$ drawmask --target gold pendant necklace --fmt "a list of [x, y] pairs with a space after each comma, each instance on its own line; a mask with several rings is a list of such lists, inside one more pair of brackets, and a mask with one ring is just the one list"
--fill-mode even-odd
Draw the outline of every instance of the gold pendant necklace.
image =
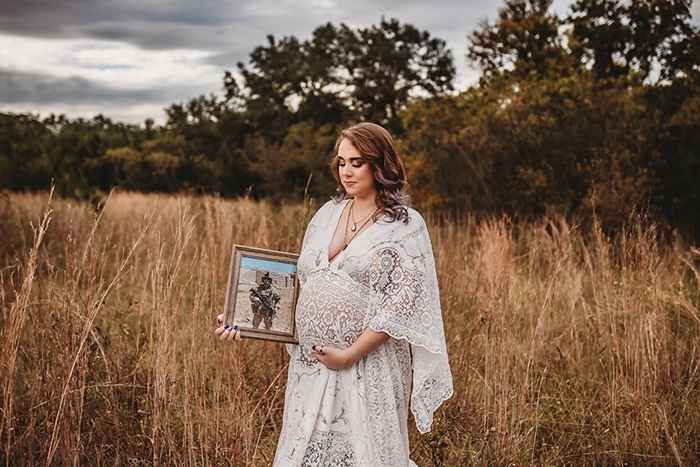
[[[352, 217], [352, 221], [353, 225], [351, 228], [351, 231], [354, 232], [357, 230], [357, 223], [354, 218], [353, 210], [354, 206], [354, 200], [353, 198], [352, 203], [350, 209], [350, 216], [348, 217]], [[372, 217], [376, 212], [378, 208], [377, 208], [363, 221], [360, 227], [361, 228], [366, 224], [370, 217]]]
[[[343, 239], [345, 244], [342, 249], [345, 250], [349, 244], [357, 234], [373, 217], [379, 210], [379, 208], [375, 209], [365, 220], [357, 229], [356, 223], [351, 229], [352, 233], [350, 237], [346, 242], [345, 238], [347, 237], [347, 231], [349, 220], [352, 216], [352, 210], [353, 204], [351, 204], [350, 211], [346, 219], [344, 235]], [[354, 224], [354, 217], [353, 222]]]

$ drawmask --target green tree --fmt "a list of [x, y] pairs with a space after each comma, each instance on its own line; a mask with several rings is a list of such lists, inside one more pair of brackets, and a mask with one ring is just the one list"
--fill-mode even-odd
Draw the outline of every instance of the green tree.
[[653, 168], [658, 183], [653, 202], [660, 208], [671, 223], [689, 235], [694, 235], [696, 241], [700, 241], [700, 185], [700, 107], [700, 80], [696, 79], [678, 80], [670, 86], [655, 90], [649, 99], [650, 105], [657, 109], [656, 114], [659, 129], [653, 135], [662, 157], [660, 161]]
[[247, 120], [234, 96], [228, 96], [223, 99], [212, 95], [195, 97], [186, 103], [172, 104], [166, 111], [167, 119], [165, 131], [182, 137], [184, 148], [176, 153], [191, 166], [201, 166], [204, 162], [216, 172], [216, 176], [208, 180], [207, 191], [229, 196], [242, 194], [246, 188], [256, 181], [250, 171], [242, 150], [246, 139], [254, 130]]
[[421, 204], [426, 202], [433, 208], [467, 210], [479, 213], [506, 213], [521, 217], [535, 217], [550, 213], [591, 216], [595, 211], [610, 228], [618, 226], [634, 206], [645, 206], [654, 184], [649, 168], [659, 155], [652, 141], [648, 136], [653, 130], [655, 120], [640, 92], [628, 93], [629, 82], [621, 81], [615, 86], [601, 86], [590, 73], [577, 76], [521, 81], [517, 87], [509, 86], [472, 88], [459, 96], [438, 101], [417, 103], [405, 113], [406, 134], [401, 146], [407, 158], [413, 192]]
[[573, 27], [571, 33], [571, 49], [573, 54], [592, 68], [597, 78], [617, 77], [635, 71], [645, 80], [658, 67], [658, 80], [670, 79], [692, 67], [693, 55], [697, 53], [698, 30], [692, 26], [690, 10], [692, 0], [639, 0], [628, 2], [617, 0], [577, 0], [572, 6], [567, 22]]
[[529, 76], [544, 77], [563, 60], [565, 54], [559, 29], [561, 22], [557, 15], [549, 11], [552, 0], [506, 0], [504, 6], [498, 10], [498, 19], [492, 24], [484, 20], [476, 30], [468, 36], [468, 48], [467, 57], [470, 62], [478, 66], [482, 72], [482, 81], [490, 81], [505, 75], [521, 79]]
[[51, 181], [44, 154], [52, 136], [50, 132], [37, 116], [29, 114], [20, 114], [0, 113], [0, 188], [13, 190], [36, 189], [46, 189]]
[[184, 136], [169, 132], [164, 132], [157, 138], [146, 141], [138, 147], [128, 146], [108, 149], [100, 158], [87, 160], [85, 166], [87, 171], [101, 173], [109, 183], [98, 188], [106, 190], [114, 186], [145, 192], [175, 192], [183, 190], [190, 190], [198, 192], [210, 192], [211, 181], [216, 178], [215, 165], [202, 156], [186, 157], [186, 144]]
[[289, 125], [310, 119], [316, 125], [344, 123], [349, 119], [371, 120], [389, 126], [397, 132], [401, 130], [398, 114], [412, 95], [436, 96], [451, 90], [455, 71], [451, 54], [444, 42], [408, 24], [402, 24], [396, 19], [382, 20], [379, 25], [363, 28], [353, 29], [342, 23], [337, 27], [329, 23], [314, 30], [311, 39], [303, 42], [291, 36], [276, 40], [273, 35], [268, 36], [268, 44], [254, 48], [248, 64], [237, 63], [244, 84], [239, 85], [229, 72], [225, 77], [227, 96], [243, 98], [248, 116], [256, 130], [264, 127], [266, 135], [278, 139], [284, 135]]
[[90, 162], [99, 159], [108, 149], [127, 146], [138, 146], [144, 139], [143, 132], [139, 126], [113, 122], [111, 119], [98, 115], [89, 120], [81, 118], [70, 120], [64, 117], [52, 115], [42, 121], [53, 134], [50, 145], [47, 149], [45, 156], [49, 174], [55, 179], [57, 191], [63, 195], [84, 198], [88, 196], [95, 186], [108, 184], [109, 180], [94, 178], [100, 174], [92, 171]]
[[396, 19], [386, 20], [382, 19], [379, 25], [353, 31], [345, 25], [340, 26], [342, 75], [347, 76], [345, 82], [349, 91], [349, 106], [363, 120], [382, 123], [398, 134], [402, 132], [399, 114], [413, 93], [429, 98], [442, 95], [451, 90], [455, 72], [452, 55], [443, 40], [431, 37], [429, 32], [420, 30], [409, 24], [402, 24]]
[[326, 196], [333, 192], [335, 185], [329, 170], [330, 156], [337, 134], [334, 127], [330, 125], [317, 127], [308, 121], [292, 126], [281, 143], [270, 142], [258, 135], [250, 137], [244, 150], [250, 162], [251, 169], [261, 182], [254, 189], [254, 194], [266, 196], [276, 200], [287, 199], [302, 199], [306, 191], [309, 196]]

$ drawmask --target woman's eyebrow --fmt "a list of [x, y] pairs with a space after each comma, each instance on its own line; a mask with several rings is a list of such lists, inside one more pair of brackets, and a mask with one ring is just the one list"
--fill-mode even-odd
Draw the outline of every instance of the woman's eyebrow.
[[[347, 160], [351, 161], [356, 160], [360, 160], [363, 158], [359, 156], [352, 156], [354, 157], [349, 157]], [[343, 156], [339, 155], [336, 156], [340, 159], [346, 160]]]

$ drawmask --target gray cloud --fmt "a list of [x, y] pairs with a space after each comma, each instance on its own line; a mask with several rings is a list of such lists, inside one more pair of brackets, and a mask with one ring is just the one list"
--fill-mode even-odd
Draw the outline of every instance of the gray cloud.
[[181, 48], [224, 51], [234, 41], [244, 41], [254, 34], [273, 33], [281, 28], [299, 31], [295, 26], [306, 26], [309, 9], [291, 5], [276, 7], [277, 2], [231, 1], [219, 1], [211, 0], [194, 2], [187, 0], [141, 2], [137, 1], [110, 1], [60, 0], [39, 4], [31, 1], [3, 0], [0, 4], [0, 31], [22, 36], [52, 38], [89, 38], [119, 40], [147, 49], [165, 49]]
[[193, 49], [197, 50], [218, 51], [226, 49], [237, 38], [236, 29], [242, 29], [249, 33], [251, 19], [237, 14], [239, 10], [234, 4], [209, 1], [192, 2], [180, 0], [163, 4], [159, 2], [129, 2], [68, 0], [52, 1], [40, 6], [30, 1], [3, 0], [0, 4], [0, 31], [21, 36], [45, 38], [87, 38], [118, 41], [131, 44], [148, 50]]
[[19, 103], [36, 105], [64, 103], [75, 105], [83, 104], [108, 105], [126, 105], [163, 102], [163, 99], [175, 98], [185, 90], [180, 87], [175, 87], [151, 89], [121, 89], [101, 84], [76, 76], [66, 78], [52, 76], [47, 74], [31, 73], [4, 69], [0, 69], [0, 104], [15, 104]]
[[[498, 10], [503, 4], [503, 0], [483, 0], [466, 2], [461, 0], [446, 0], [428, 3], [416, 0], [400, 1], [385, 0], [379, 1], [334, 2], [321, 0], [295, 1], [263, 0], [198, 0], [155, 0], [147, 2], [135, 0], [112, 1], [108, 0], [56, 0], [49, 2], [37, 2], [25, 0], [3, 0], [0, 4], [0, 31], [23, 36], [53, 38], [92, 38], [124, 41], [146, 49], [164, 49], [183, 48], [242, 54], [238, 59], [245, 58], [243, 50], [248, 51], [263, 41], [266, 34], [308, 36], [313, 28], [328, 21], [345, 22], [351, 25], [366, 25], [378, 22], [381, 16], [395, 17], [430, 31], [434, 35], [448, 40], [457, 55], [462, 54], [466, 44], [466, 36], [476, 25], [480, 19], [495, 18]], [[554, 0], [553, 9], [562, 15], [568, 12], [571, 1]], [[700, 2], [694, 2], [692, 8], [696, 25], [700, 20]]]
[[213, 65], [221, 69], [225, 69], [233, 71], [238, 69], [236, 65], [239, 62], [246, 62], [248, 55], [252, 49], [259, 44], [251, 45], [250, 48], [243, 46], [230, 49], [223, 52], [216, 53], [205, 58], [206, 63]]
[[74, 38], [78, 37], [117, 40], [130, 43], [146, 49], [162, 49], [185, 48], [227, 52], [231, 50], [250, 50], [264, 39], [266, 34], [307, 36], [318, 25], [327, 21], [346, 22], [351, 25], [376, 23], [382, 15], [397, 17], [403, 21], [413, 22], [441, 37], [446, 29], [454, 29], [460, 35], [464, 35], [476, 17], [494, 13], [500, 2], [493, 0], [466, 2], [450, 0], [426, 6], [424, 2], [371, 2], [367, 0], [354, 3], [350, 6], [341, 4], [324, 6], [322, 1], [296, 2], [262, 1], [198, 1], [180, 0], [165, 2], [110, 1], [60, 0], [40, 4], [24, 0], [4, 0], [0, 5], [0, 31], [23, 36], [53, 38]]

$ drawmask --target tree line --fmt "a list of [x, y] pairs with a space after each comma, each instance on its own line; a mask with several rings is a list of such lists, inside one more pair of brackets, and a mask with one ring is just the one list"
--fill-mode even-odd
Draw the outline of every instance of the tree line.
[[356, 28], [328, 23], [317, 27], [308, 39], [268, 36], [266, 43], [255, 48], [236, 71], [224, 74], [221, 94], [196, 97], [167, 107], [164, 126], [147, 119], [143, 125], [124, 124], [99, 115], [91, 119], [69, 119], [64, 116], [0, 113], [0, 187], [12, 190], [44, 190], [53, 179], [62, 195], [89, 198], [117, 186], [139, 191], [213, 193], [225, 196], [247, 195], [282, 200], [328, 196], [335, 187], [328, 169], [330, 151], [340, 128], [364, 119], [385, 125], [395, 134], [410, 171], [410, 191], [416, 205], [430, 209], [533, 217], [551, 213], [598, 218], [609, 228], [618, 228], [633, 211], [643, 210], [690, 234], [700, 235], [700, 33], [690, 20], [691, 0], [576, 0], [563, 17], [553, 13], [550, 0], [506, 0], [493, 21], [484, 21], [466, 37], [467, 59], [481, 71], [479, 82], [465, 90], [454, 90], [455, 60], [444, 41], [412, 25], [384, 17], [377, 25]]

